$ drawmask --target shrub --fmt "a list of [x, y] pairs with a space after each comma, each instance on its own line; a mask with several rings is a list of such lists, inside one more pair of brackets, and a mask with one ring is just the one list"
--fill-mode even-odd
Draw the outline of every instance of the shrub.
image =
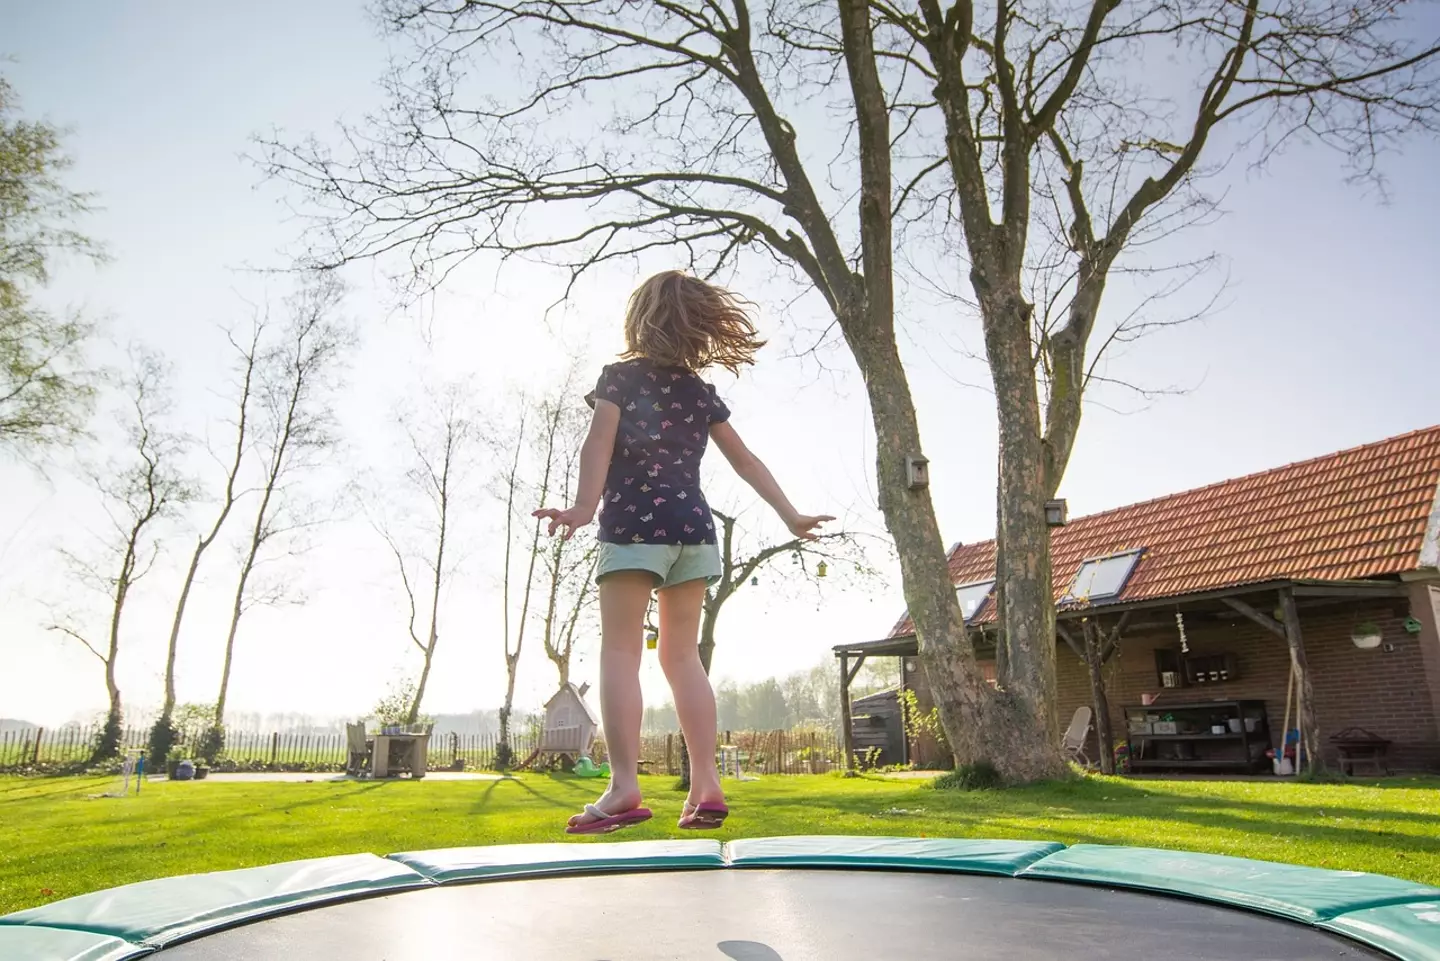
[[997, 769], [988, 761], [981, 760], [969, 765], [964, 765], [935, 779], [933, 785], [936, 789], [972, 791], [997, 789], [1003, 786], [1003, 780]]
[[149, 733], [147, 744], [147, 768], [156, 771], [167, 771], [167, 760], [179, 737], [179, 733], [175, 725], [169, 720], [163, 717], [156, 720]]

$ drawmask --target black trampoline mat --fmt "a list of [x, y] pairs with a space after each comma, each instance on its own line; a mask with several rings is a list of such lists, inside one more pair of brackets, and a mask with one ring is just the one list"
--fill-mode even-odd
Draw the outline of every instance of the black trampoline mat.
[[1318, 961], [1388, 957], [1357, 944], [1299, 924], [1195, 902], [1080, 885], [941, 873], [751, 869], [559, 877], [464, 884], [347, 902], [245, 925], [176, 946], [158, 955], [169, 961], [432, 961], [455, 958], [512, 958], [525, 961], [842, 961], [1003, 959], [1007, 961], [1070, 961], [1183, 959], [1187, 961]]

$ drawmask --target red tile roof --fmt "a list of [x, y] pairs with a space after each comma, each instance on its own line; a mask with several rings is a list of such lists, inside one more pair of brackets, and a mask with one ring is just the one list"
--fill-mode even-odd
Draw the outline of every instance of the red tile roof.
[[[1141, 548], [1145, 551], [1120, 596], [1109, 603], [1156, 599], [1277, 580], [1304, 579], [1345, 580], [1394, 575], [1420, 568], [1422, 543], [1437, 507], [1437, 489], [1440, 485], [1440, 425], [1357, 448], [1078, 519], [1055, 531], [1051, 543], [1056, 600], [1062, 597], [1084, 560]], [[994, 577], [994, 541], [957, 546], [948, 558], [953, 581], [956, 585], [988, 580]], [[903, 617], [891, 636], [911, 633], [914, 627]], [[987, 603], [976, 622], [994, 620], [994, 605]]]

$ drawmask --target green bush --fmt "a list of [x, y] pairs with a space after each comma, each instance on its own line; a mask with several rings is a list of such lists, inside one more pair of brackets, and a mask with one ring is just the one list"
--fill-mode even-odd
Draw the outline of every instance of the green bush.
[[936, 789], [969, 791], [992, 790], [1003, 787], [1003, 780], [999, 772], [990, 762], [982, 760], [968, 765], [964, 765], [935, 779], [933, 785]]
[[208, 764], [213, 765], [224, 749], [225, 739], [225, 731], [222, 725], [217, 724], [206, 729], [199, 742], [196, 753]]
[[95, 738], [90, 761], [93, 766], [119, 756], [123, 738], [123, 721], [119, 712], [107, 714]]
[[149, 733], [147, 744], [147, 754], [146, 758], [147, 768], [158, 772], [167, 770], [167, 759], [179, 739], [179, 732], [171, 721], [163, 717], [156, 720]]

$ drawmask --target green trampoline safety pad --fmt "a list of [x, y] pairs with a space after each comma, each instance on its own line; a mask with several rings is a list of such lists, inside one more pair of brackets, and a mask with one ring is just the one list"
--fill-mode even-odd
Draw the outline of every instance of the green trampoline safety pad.
[[726, 844], [727, 861], [738, 867], [817, 867], [886, 868], [912, 870], [932, 870], [1013, 876], [1035, 862], [1064, 848], [1060, 843], [936, 838], [822, 836], [796, 836], [739, 840]]
[[1384, 876], [1358, 872], [1337, 871], [1225, 856], [1145, 848], [1074, 845], [1040, 860], [1020, 872], [1020, 877], [1110, 885], [1121, 888], [1139, 889], [1241, 907], [1311, 924], [1372, 908], [1440, 899], [1440, 889]]
[[0, 917], [0, 926], [35, 926], [67, 929], [114, 937], [138, 946], [160, 947], [172, 941], [249, 920], [342, 899], [431, 885], [430, 881], [403, 865], [368, 853], [282, 863], [268, 866], [146, 881], [84, 895]]
[[678, 841], [655, 840], [593, 844], [566, 842], [471, 847], [391, 854], [390, 859], [437, 883], [577, 873], [715, 868], [724, 867], [725, 861], [720, 843], [708, 840]]
[[1346, 914], [1319, 924], [1321, 928], [1350, 938], [1410, 961], [1440, 961], [1440, 899], [1372, 908]]
[[87, 932], [36, 926], [0, 927], [0, 958], [17, 961], [120, 961], [140, 958], [151, 953], [151, 949], [133, 945], [114, 937]]

